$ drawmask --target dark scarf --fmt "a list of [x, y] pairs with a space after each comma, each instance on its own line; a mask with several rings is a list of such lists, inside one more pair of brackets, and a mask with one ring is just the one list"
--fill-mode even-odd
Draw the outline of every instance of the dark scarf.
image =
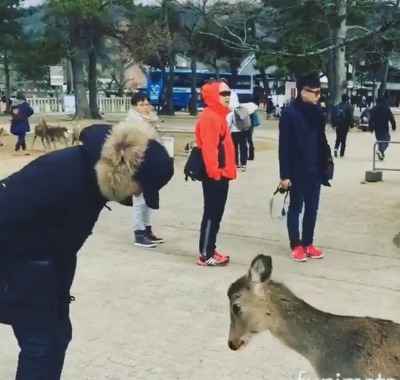
[[309, 122], [311, 126], [322, 128], [324, 128], [326, 123], [326, 118], [324, 113], [319, 103], [314, 105], [315, 104], [307, 103], [303, 102], [303, 101], [299, 95], [295, 100], [295, 103], [298, 108], [305, 119]]

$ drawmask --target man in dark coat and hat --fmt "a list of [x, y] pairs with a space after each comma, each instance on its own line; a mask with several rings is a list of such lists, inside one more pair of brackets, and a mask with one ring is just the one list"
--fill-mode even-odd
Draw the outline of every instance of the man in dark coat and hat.
[[[296, 98], [282, 113], [279, 124], [279, 153], [280, 187], [290, 191], [290, 202], [287, 217], [287, 224], [292, 258], [296, 261], [306, 261], [308, 257], [314, 259], [323, 258], [323, 252], [313, 245], [313, 241], [319, 203], [321, 185], [330, 186], [329, 181], [333, 174], [333, 163], [329, 146], [326, 139], [325, 128], [326, 121], [324, 113], [319, 103], [321, 92], [321, 85], [319, 76], [316, 72], [299, 77], [296, 85], [298, 94]], [[304, 203], [304, 213], [301, 239], [299, 232], [299, 217], [302, 211]]]
[[159, 142], [151, 139], [134, 126], [142, 121], [125, 121], [113, 127], [109, 125], [94, 125], [85, 129], [81, 136], [82, 145], [70, 147], [37, 158], [19, 171], [0, 181], [0, 323], [7, 324], [12, 327], [20, 348], [16, 380], [60, 380], [66, 351], [72, 336], [72, 329], [69, 317], [70, 291], [76, 268], [78, 252], [91, 233], [101, 211], [110, 200], [126, 205], [132, 205], [132, 196], [141, 194], [150, 208], [159, 208], [159, 191], [174, 175], [173, 163], [166, 150]]

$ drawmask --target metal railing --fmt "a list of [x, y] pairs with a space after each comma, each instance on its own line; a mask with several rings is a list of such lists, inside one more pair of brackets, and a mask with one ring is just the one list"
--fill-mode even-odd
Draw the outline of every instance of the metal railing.
[[373, 171], [400, 171], [400, 168], [382, 168], [376, 167], [376, 148], [380, 143], [389, 144], [400, 144], [400, 141], [385, 141], [379, 140], [375, 142], [373, 146]]

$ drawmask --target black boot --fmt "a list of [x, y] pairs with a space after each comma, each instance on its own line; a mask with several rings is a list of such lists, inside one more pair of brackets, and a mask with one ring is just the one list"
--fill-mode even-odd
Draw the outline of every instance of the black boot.
[[153, 227], [149, 226], [144, 227], [146, 228], [145, 233], [146, 231], [146, 235], [153, 243], [158, 244], [162, 243], [164, 242], [163, 238], [158, 237], [152, 232], [152, 228]]
[[253, 161], [255, 157], [254, 151], [254, 147], [253, 149], [249, 149], [248, 160]]

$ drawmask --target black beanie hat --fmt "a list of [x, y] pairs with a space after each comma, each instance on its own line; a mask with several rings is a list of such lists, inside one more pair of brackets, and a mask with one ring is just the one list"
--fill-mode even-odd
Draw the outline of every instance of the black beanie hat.
[[304, 75], [300, 77], [296, 80], [296, 86], [298, 91], [300, 92], [304, 87], [315, 88], [319, 88], [321, 87], [321, 83], [319, 73], [315, 72], [311, 73], [309, 73]]

